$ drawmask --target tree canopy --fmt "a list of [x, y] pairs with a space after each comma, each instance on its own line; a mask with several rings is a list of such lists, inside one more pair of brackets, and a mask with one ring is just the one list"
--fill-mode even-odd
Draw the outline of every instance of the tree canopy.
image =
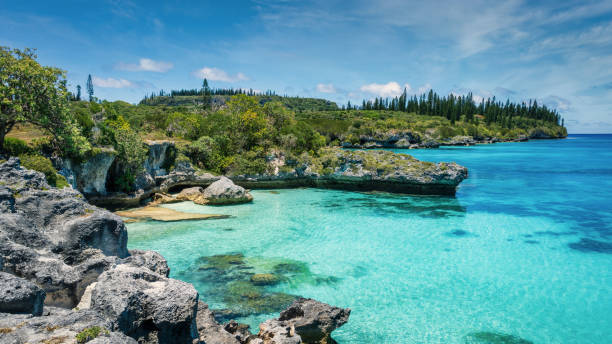
[[68, 106], [68, 94], [66, 87], [65, 72], [58, 68], [42, 66], [36, 61], [37, 57], [34, 50], [28, 49], [23, 50], [0, 47], [0, 151], [4, 151], [4, 139], [6, 135], [17, 123], [31, 123], [47, 131], [53, 138], [53, 142], [57, 148], [67, 155], [79, 156], [90, 149], [89, 143], [81, 134], [79, 129], [69, 115]]

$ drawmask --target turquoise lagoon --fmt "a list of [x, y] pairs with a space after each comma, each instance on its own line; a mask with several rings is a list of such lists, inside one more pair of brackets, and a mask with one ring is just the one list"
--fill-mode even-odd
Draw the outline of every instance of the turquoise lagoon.
[[[239, 252], [258, 270], [265, 272], [265, 262], [286, 258], [304, 263], [310, 271], [272, 287], [268, 290], [314, 298], [335, 305], [353, 309], [349, 323], [335, 332], [333, 337], [340, 343], [463, 343], [468, 333], [483, 331], [511, 334], [537, 343], [612, 343], [612, 135], [573, 135], [567, 139], [408, 151], [398, 150], [428, 161], [455, 161], [469, 168], [470, 177], [462, 183], [455, 198], [396, 195], [383, 193], [361, 193], [314, 189], [255, 190], [253, 204], [224, 207], [199, 206], [189, 203], [166, 205], [171, 208], [191, 212], [229, 214], [228, 219], [172, 223], [146, 222], [129, 224], [129, 247], [156, 250], [165, 256], [172, 270], [171, 276], [194, 284], [203, 299], [214, 308], [229, 307], [218, 293], [219, 282], [200, 276], [195, 268], [199, 257]], [[247, 315], [236, 320], [248, 323], [256, 330], [259, 322], [277, 313]]]

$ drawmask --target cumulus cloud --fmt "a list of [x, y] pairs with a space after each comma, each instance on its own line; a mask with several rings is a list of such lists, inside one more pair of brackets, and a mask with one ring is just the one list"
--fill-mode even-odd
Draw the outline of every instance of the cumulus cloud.
[[129, 71], [148, 71], [155, 72], [164, 73], [168, 71], [173, 68], [173, 64], [168, 62], [158, 61], [146, 58], [141, 58], [138, 64], [131, 64], [119, 63], [118, 69]]
[[93, 77], [92, 80], [94, 86], [105, 88], [126, 88], [135, 87], [134, 83], [128, 80], [123, 79], [107, 78], [106, 79], [97, 77]]
[[235, 82], [239, 81], [250, 80], [242, 73], [238, 73], [234, 75], [231, 75], [220, 69], [216, 68], [205, 67], [193, 73], [195, 76], [202, 79], [207, 79], [211, 81], [231, 82]]
[[363, 93], [364, 92], [382, 97], [392, 97], [399, 96], [403, 92], [404, 88], [409, 92], [411, 91], [411, 87], [409, 84], [405, 84], [403, 88], [396, 82], [392, 81], [385, 84], [381, 84], [373, 83], [361, 86], [360, 89]]
[[319, 83], [318, 85], [317, 83], [316, 89], [318, 92], [325, 93], [336, 93], [337, 91], [333, 84], [325, 84]]

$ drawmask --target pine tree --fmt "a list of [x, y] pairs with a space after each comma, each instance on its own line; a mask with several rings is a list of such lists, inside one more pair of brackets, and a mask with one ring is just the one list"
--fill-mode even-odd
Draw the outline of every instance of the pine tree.
[[81, 86], [79, 85], [77, 85], [77, 91], [76, 100], [79, 101], [81, 100]]
[[91, 75], [89, 73], [88, 78], [86, 84], [87, 92], [89, 96], [89, 100], [90, 102], [93, 101], [94, 89]]

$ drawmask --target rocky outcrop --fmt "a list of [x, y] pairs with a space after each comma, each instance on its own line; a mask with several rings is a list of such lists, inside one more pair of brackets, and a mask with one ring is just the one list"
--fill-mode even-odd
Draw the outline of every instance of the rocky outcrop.
[[194, 187], [183, 189], [180, 193], [176, 195], [175, 199], [181, 201], [193, 201], [194, 203], [203, 205], [208, 203], [208, 201], [204, 195], [204, 188], [197, 186]]
[[181, 343], [190, 343], [197, 335], [195, 318], [197, 310], [198, 294], [191, 284], [168, 278], [143, 267], [138, 267], [126, 264], [121, 264], [103, 273], [98, 279], [91, 297], [91, 309], [97, 311], [112, 321], [112, 328], [124, 333], [140, 342]]
[[22, 313], [36, 315], [42, 315], [43, 305], [45, 297], [45, 292], [34, 283], [7, 273], [0, 272], [0, 313]]
[[297, 300], [289, 307], [280, 314], [279, 318], [266, 321], [260, 325], [260, 331], [258, 337], [263, 340], [263, 343], [288, 343], [327, 344], [334, 343], [330, 333], [347, 322], [350, 315], [351, 310], [331, 306], [312, 299], [306, 299], [302, 298]]
[[[128, 252], [126, 246], [127, 236], [124, 225], [120, 218], [106, 211], [87, 204], [80, 193], [71, 189], [56, 190], [48, 185], [43, 174], [21, 168], [18, 159], [12, 157], [8, 162], [0, 164], [0, 341], [4, 343], [110, 343], [272, 343], [248, 332], [248, 326], [232, 322], [224, 326], [217, 323], [208, 307], [198, 300], [198, 293], [191, 284], [168, 278], [169, 268], [162, 256], [154, 252], [135, 250]], [[294, 315], [278, 320], [288, 322], [308, 333], [326, 333], [343, 322], [333, 311], [310, 311], [317, 308], [301, 305], [302, 315], [296, 310], [287, 311]]]
[[218, 180], [214, 182], [203, 191], [203, 195], [209, 204], [232, 204], [249, 202], [253, 200], [253, 198], [249, 192], [242, 187], [234, 184], [231, 180], [226, 177], [222, 176]]
[[156, 273], [165, 277], [169, 277], [170, 270], [166, 261], [161, 254], [153, 251], [137, 250], [130, 250], [129, 252], [130, 256], [122, 260], [122, 263], [134, 266], [140, 267], [144, 267]]
[[74, 188], [79, 190], [85, 194], [106, 194], [106, 183], [108, 172], [116, 156], [116, 152], [112, 149], [100, 149], [97, 153], [83, 162], [78, 162], [68, 158], [58, 161], [59, 169], [59, 173], [63, 175], [72, 186]]
[[197, 329], [200, 341], [205, 344], [240, 344], [250, 336], [250, 332], [243, 332], [237, 333], [237, 331], [229, 332], [220, 324], [216, 321], [212, 311], [209, 309], [208, 305], [203, 302], [198, 303], [197, 318]]
[[321, 150], [319, 157], [306, 157], [295, 162], [290, 166], [284, 166], [284, 171], [277, 174], [249, 175], [230, 176], [239, 185], [249, 188], [270, 188], [306, 186], [366, 191], [376, 190], [401, 193], [418, 194], [454, 195], [458, 184], [469, 176], [466, 168], [454, 163], [433, 163], [420, 161], [406, 154], [398, 154], [387, 151], [353, 151], [328, 148]]
[[68, 188], [60, 190], [52, 188], [46, 183], [45, 177], [42, 173], [21, 169], [18, 159], [13, 158], [0, 166], [0, 193], [4, 204], [0, 218], [0, 259], [2, 263], [2, 270], [34, 282], [46, 292], [45, 304], [66, 307], [74, 307], [88, 284], [95, 280], [100, 273], [115, 264], [117, 257], [122, 258], [128, 255], [126, 247], [127, 233], [121, 218], [87, 203], [79, 192]]

